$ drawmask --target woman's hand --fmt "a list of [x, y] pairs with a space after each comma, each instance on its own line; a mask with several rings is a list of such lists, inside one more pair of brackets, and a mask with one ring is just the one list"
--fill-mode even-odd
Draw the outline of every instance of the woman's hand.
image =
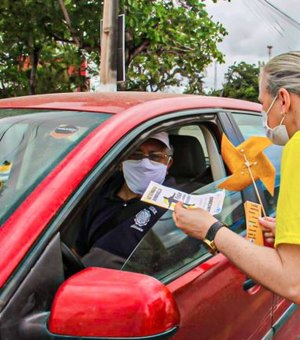
[[259, 222], [262, 227], [265, 241], [269, 244], [273, 246], [274, 244], [275, 238], [276, 220], [275, 218], [271, 217], [261, 217], [260, 219], [259, 217]]
[[176, 204], [173, 215], [173, 218], [177, 227], [187, 234], [195, 238], [200, 239], [204, 239], [210, 226], [218, 220], [213, 217], [210, 213], [203, 209], [199, 208], [184, 208], [182, 201]]

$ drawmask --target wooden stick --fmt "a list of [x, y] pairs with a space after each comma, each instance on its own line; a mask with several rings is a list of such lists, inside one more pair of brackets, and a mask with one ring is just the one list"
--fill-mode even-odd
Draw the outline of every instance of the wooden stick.
[[262, 211], [265, 218], [267, 216], [263, 205], [262, 202], [257, 186], [255, 181], [254, 178], [253, 174], [251, 170], [251, 165], [245, 154], [243, 149], [239, 150], [242, 152], [245, 160], [245, 164], [248, 170], [252, 181], [254, 186], [257, 197], [262, 208]]

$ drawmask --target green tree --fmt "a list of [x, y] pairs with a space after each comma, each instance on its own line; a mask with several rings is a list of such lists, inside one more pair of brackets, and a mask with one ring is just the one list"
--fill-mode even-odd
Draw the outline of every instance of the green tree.
[[[0, 84], [1, 97], [38, 93], [70, 91], [85, 88], [85, 80], [80, 71], [82, 62], [87, 57], [99, 66], [100, 54], [100, 42], [99, 21], [102, 16], [103, 0], [1, 0], [0, 7]], [[127, 81], [120, 88], [130, 90], [147, 90], [154, 91], [163, 90], [170, 86], [178, 86], [184, 83], [186, 92], [202, 93], [202, 72], [213, 59], [222, 62], [223, 56], [217, 48], [217, 43], [221, 41], [227, 33], [221, 23], [214, 23], [205, 10], [205, 1], [195, 0], [120, 0], [120, 13], [126, 13], [126, 55]]]
[[223, 26], [219, 23], [214, 23], [205, 10], [205, 2], [197, 0], [183, 0], [175, 2], [171, 0], [155, 1], [127, 0], [124, 5], [127, 27], [126, 33], [128, 80], [126, 85], [127, 89], [146, 90], [156, 91], [163, 90], [168, 86], [179, 86], [185, 83], [185, 92], [202, 93], [202, 72], [213, 59], [223, 62], [223, 57], [217, 48], [217, 43], [222, 41], [223, 37], [227, 34]]
[[229, 67], [227, 72], [225, 75], [225, 82], [222, 90], [221, 91], [221, 96], [242, 99], [257, 102], [259, 92], [258, 85], [259, 67], [253, 64], [249, 64], [241, 61], [238, 65], [236, 63]]
[[[3, 0], [0, 4], [0, 11], [1, 15], [0, 24], [0, 80], [2, 97], [25, 94], [70, 91], [82, 86], [85, 82], [80, 73], [80, 69], [85, 53], [99, 47], [99, 29], [94, 31], [91, 22], [94, 27], [99, 26], [99, 21], [91, 18], [100, 18], [100, 1], [58, 0]], [[72, 23], [68, 22], [65, 18], [63, 8], [72, 16]], [[74, 73], [67, 74], [71, 66]]]

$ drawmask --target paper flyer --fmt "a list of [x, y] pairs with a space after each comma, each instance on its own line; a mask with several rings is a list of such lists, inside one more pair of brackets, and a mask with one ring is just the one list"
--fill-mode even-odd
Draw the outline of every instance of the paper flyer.
[[192, 208], [200, 207], [208, 211], [214, 215], [219, 214], [222, 210], [225, 194], [225, 190], [218, 191], [218, 192], [200, 195], [191, 195], [173, 188], [167, 187], [157, 183], [151, 181], [149, 185], [143, 195], [141, 199], [142, 201], [162, 207], [167, 209], [174, 210], [175, 204], [180, 201], [184, 203], [187, 207]]
[[247, 235], [247, 239], [249, 239], [251, 243], [252, 242], [257, 245], [264, 245], [263, 231], [259, 224], [258, 219], [261, 215], [261, 205], [257, 203], [249, 201], [245, 201], [244, 206], [246, 219]]

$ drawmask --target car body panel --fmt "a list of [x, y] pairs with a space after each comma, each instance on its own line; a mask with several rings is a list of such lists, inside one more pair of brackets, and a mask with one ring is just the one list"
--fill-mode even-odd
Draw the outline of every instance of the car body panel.
[[[261, 339], [270, 330], [272, 311], [272, 293], [258, 287], [255, 293], [243, 290], [243, 283], [246, 277], [235, 267], [227, 262], [229, 261], [221, 254], [219, 254], [178, 279], [167, 285], [170, 290], [173, 294], [180, 311], [182, 326], [174, 338], [178, 339], [232, 339], [233, 337], [241, 339]], [[219, 277], [217, 281], [213, 278], [215, 276]], [[202, 327], [196, 327], [200, 323]], [[193, 309], [193, 313], [188, 312]], [[251, 320], [248, 319], [251, 314]]]

